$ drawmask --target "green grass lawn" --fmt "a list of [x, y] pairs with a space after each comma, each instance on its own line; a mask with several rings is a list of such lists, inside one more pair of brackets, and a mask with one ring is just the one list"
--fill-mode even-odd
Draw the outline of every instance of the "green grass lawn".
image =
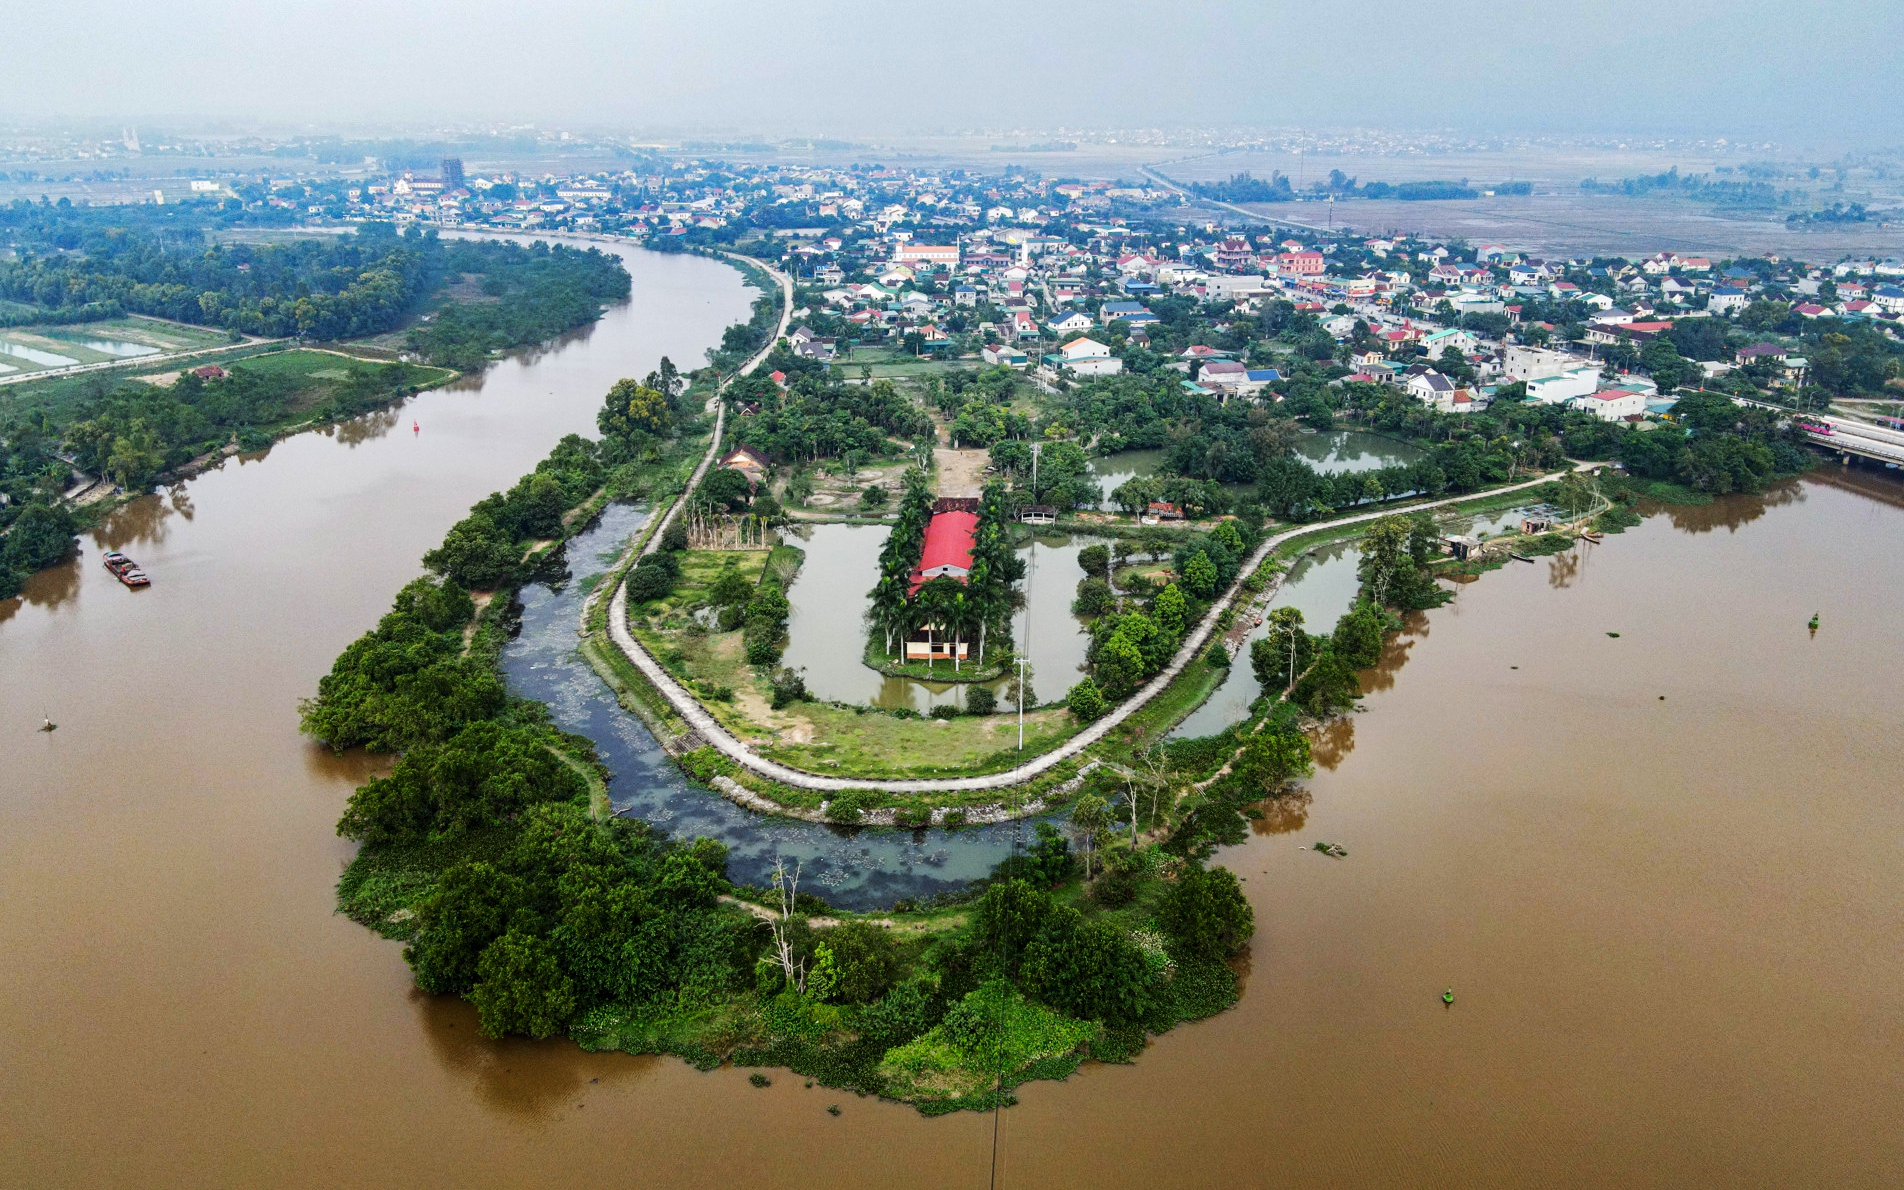
[[943, 374], [954, 369], [973, 370], [977, 365], [975, 361], [921, 358], [903, 350], [884, 347], [862, 347], [854, 350], [850, 358], [835, 360], [835, 369], [848, 380], [858, 380], [862, 366], [870, 368], [873, 379], [920, 378]]
[[873, 711], [862, 712], [821, 703], [802, 703], [785, 710], [793, 729], [780, 732], [784, 741], [796, 734], [809, 737], [803, 742], [786, 742], [761, 748], [763, 754], [795, 767], [820, 774], [870, 778], [963, 775], [1003, 770], [1055, 748], [1079, 729], [1069, 712], [1059, 708], [1030, 712], [1025, 715], [1025, 750], [1017, 751], [1017, 715], [963, 716], [948, 720], [904, 719]]

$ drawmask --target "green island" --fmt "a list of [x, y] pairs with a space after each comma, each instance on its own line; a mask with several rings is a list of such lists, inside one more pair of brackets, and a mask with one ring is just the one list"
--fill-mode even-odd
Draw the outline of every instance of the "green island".
[[13, 241], [16, 258], [0, 262], [0, 337], [11, 352], [0, 394], [0, 599], [14, 595], [28, 575], [67, 558], [74, 533], [97, 522], [118, 503], [304, 429], [335, 426], [481, 368], [510, 349], [536, 344], [598, 318], [604, 303], [627, 296], [630, 281], [617, 258], [595, 250], [440, 238], [432, 231], [398, 232], [387, 223], [366, 223], [353, 234], [271, 240], [223, 241], [219, 237], [259, 215], [211, 201], [159, 207], [34, 204], [23, 200], [0, 210], [0, 232]]
[[[1007, 374], [943, 368], [925, 377], [841, 382], [777, 344], [756, 373], [722, 384], [715, 368], [620, 381], [604, 398], [598, 441], [567, 437], [531, 475], [480, 502], [446, 536], [377, 627], [346, 649], [302, 709], [304, 730], [329, 745], [401, 753], [393, 769], [355, 792], [337, 829], [362, 846], [338, 885], [340, 910], [405, 946], [419, 988], [470, 999], [486, 1035], [568, 1036], [589, 1049], [676, 1054], [698, 1065], [783, 1066], [826, 1085], [908, 1102], [929, 1114], [1007, 1104], [1024, 1081], [1068, 1076], [1083, 1061], [1132, 1062], [1152, 1036], [1235, 1003], [1240, 956], [1256, 924], [1235, 876], [1209, 860], [1260, 821], [1300, 822], [1316, 731], [1351, 709], [1402, 616], [1450, 597], [1442, 582], [1634, 525], [1652, 504], [1767, 483], [1807, 462], [1776, 420], [1697, 393], [1680, 400], [1678, 425], [1646, 435], [1559, 409], [1517, 406], [1450, 425], [1373, 385], [1328, 387], [1325, 372], [1286, 399], [1311, 426], [1366, 425], [1422, 444], [1420, 461], [1342, 479], [1294, 457], [1300, 426], [1277, 409], [1188, 397], [1172, 381], [1127, 377], [1044, 393]], [[609, 499], [646, 499], [653, 514], [594, 590], [583, 617], [582, 654], [696, 781], [757, 808], [862, 829], [918, 829], [1037, 814], [1028, 846], [961, 892], [856, 915], [830, 907], [782, 865], [763, 886], [730, 881], [724, 848], [612, 814], [591, 742], [560, 730], [542, 704], [509, 696], [497, 667], [514, 596]], [[1074, 606], [1091, 636], [1085, 673], [1055, 700], [1027, 699], [1025, 751], [1003, 700], [970, 697], [943, 716], [815, 700], [786, 665], [790, 585], [812, 565], [796, 542], [803, 520], [887, 526], [876, 586], [863, 594], [874, 654], [915, 636], [1003, 656], [1017, 578], [1008, 547], [1035, 530], [1020, 519], [1037, 508], [1097, 543], [1079, 552]], [[1356, 603], [1322, 633], [1267, 599], [1293, 559], [1322, 543], [1359, 538]], [[1261, 690], [1243, 720], [1204, 738], [1168, 734], [1245, 660]], [[1161, 438], [1165, 466], [1117, 488], [1118, 514], [1101, 511], [1089, 451]], [[1469, 508], [1542, 506], [1512, 531], [1454, 549], [1424, 504], [1454, 500]], [[970, 517], [965, 572], [931, 575], [933, 520]], [[1010, 769], [1092, 732], [1090, 745], [999, 791], [950, 783]], [[1220, 444], [1249, 461], [1255, 483], [1239, 497], [1221, 481]], [[700, 719], [753, 745], [745, 765], [700, 736]], [[828, 780], [814, 787], [761, 775], [765, 761]], [[724, 350], [755, 347], [769, 321], [756, 317]], [[1577, 455], [1621, 461], [1621, 469], [1574, 467]], [[915, 790], [879, 786], [895, 776], [927, 781]], [[634, 650], [616, 642], [618, 608]], [[1258, 616], [1271, 631], [1244, 647]], [[1162, 503], [1172, 521], [1142, 523]]]

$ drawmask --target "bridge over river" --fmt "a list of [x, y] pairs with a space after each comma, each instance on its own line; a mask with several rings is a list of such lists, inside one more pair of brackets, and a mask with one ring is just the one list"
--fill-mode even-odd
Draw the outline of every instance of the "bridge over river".
[[[1845, 462], [1853, 455], [1891, 465], [1904, 467], [1904, 432], [1866, 422], [1824, 414], [1796, 414], [1791, 419], [1808, 441], [1839, 454]], [[1790, 410], [1775, 405], [1734, 397], [1736, 403], [1791, 414]]]

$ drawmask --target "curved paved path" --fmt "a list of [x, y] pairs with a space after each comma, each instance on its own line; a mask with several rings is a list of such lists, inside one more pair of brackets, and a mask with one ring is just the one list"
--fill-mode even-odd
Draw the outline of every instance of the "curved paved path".
[[[648, 652], [628, 630], [625, 586], [617, 583], [607, 617], [610, 634], [618, 648], [671, 703], [676, 711], [703, 740], [749, 771], [793, 787], [823, 792], [865, 788], [902, 794], [1002, 789], [1023, 783], [1091, 747], [1171, 683], [1206, 644], [1222, 611], [1231, 605], [1241, 585], [1234, 585], [1214, 604], [1169, 664], [1128, 700], [1059, 747], [1006, 772], [961, 778], [855, 779], [811, 774], [761, 756], [717, 721]], [[1267, 538], [1250, 556], [1238, 575], [1251, 574], [1274, 549], [1293, 538], [1322, 530], [1369, 521], [1398, 512], [1411, 513], [1539, 486], [1566, 474], [1557, 472], [1489, 492], [1433, 501], [1403, 509], [1383, 509], [1291, 529]], [[1586, 464], [1580, 470], [1593, 470], [1601, 464]], [[658, 533], [650, 537], [650, 549], [659, 539]]]
[[710, 401], [716, 410], [717, 418], [708, 451], [691, 476], [680, 498], [675, 501], [649, 536], [641, 552], [645, 555], [655, 552], [664, 534], [718, 455], [723, 438], [725, 403], [721, 396], [727, 386], [736, 378], [749, 375], [769, 356], [780, 339], [786, 335], [791, 316], [794, 292], [792, 278], [760, 260], [735, 253], [725, 253], [731, 259], [745, 261], [762, 269], [779, 282], [782, 290], [781, 315], [776, 329], [763, 346], [726, 380], [720, 383]]

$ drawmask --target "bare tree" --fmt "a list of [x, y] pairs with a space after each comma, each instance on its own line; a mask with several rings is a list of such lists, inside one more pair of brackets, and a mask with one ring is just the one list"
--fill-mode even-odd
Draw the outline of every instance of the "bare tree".
[[772, 875], [774, 888], [780, 900], [781, 911], [778, 917], [770, 921], [777, 958], [782, 968], [787, 985], [804, 995], [806, 979], [805, 958], [795, 959], [791, 926], [794, 915], [797, 885], [801, 867], [799, 860], [790, 875], [785, 868], [783, 860], [777, 859]]
[[1158, 817], [1162, 798], [1170, 786], [1167, 775], [1168, 759], [1160, 740], [1152, 742], [1148, 747], [1144, 747], [1141, 732], [1133, 749], [1134, 757], [1142, 766], [1142, 775], [1137, 775], [1130, 791], [1133, 819], [1133, 846], [1137, 837], [1137, 785], [1143, 786], [1150, 793], [1151, 815], [1153, 821]]

